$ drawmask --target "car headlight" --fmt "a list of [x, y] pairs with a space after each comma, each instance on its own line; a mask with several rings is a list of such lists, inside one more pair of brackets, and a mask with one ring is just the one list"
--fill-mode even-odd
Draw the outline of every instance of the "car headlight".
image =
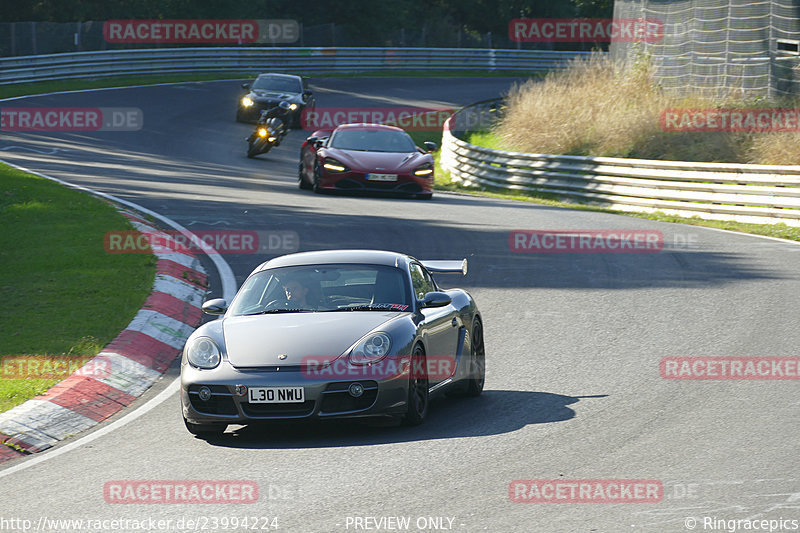
[[214, 341], [210, 337], [200, 337], [194, 338], [187, 347], [186, 353], [189, 363], [198, 368], [207, 369], [214, 368], [219, 365], [221, 358], [220, 350]]
[[295, 103], [291, 103], [290, 106], [289, 110], [291, 111], [295, 111], [298, 107], [299, 106]]
[[241, 99], [241, 105], [245, 107], [249, 107], [253, 105], [254, 103], [252, 99], [246, 96]]
[[323, 163], [323, 167], [328, 170], [335, 172], [344, 172], [349, 169], [347, 167], [337, 160], [333, 158], [325, 158]]
[[361, 339], [353, 349], [349, 358], [351, 363], [357, 365], [362, 365], [376, 362], [388, 355], [391, 348], [391, 339], [387, 333], [378, 332], [370, 334]]
[[426, 177], [432, 175], [434, 171], [433, 166], [429, 163], [427, 163], [422, 165], [413, 171], [413, 175], [421, 177]]

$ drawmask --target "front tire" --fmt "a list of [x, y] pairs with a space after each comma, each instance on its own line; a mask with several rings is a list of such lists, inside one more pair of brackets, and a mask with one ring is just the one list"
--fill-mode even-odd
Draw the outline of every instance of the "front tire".
[[422, 424], [427, 416], [429, 404], [429, 382], [426, 370], [425, 354], [421, 346], [418, 345], [414, 350], [412, 358], [412, 362], [411, 373], [409, 377], [408, 404], [408, 410], [403, 420], [406, 425], [413, 426]]
[[319, 164], [319, 161], [315, 161], [313, 173], [313, 181], [312, 188], [315, 193], [321, 194], [323, 191], [319, 184], [321, 176], [321, 168]]
[[249, 158], [253, 158], [257, 156], [260, 152], [258, 150], [256, 146], [256, 142], [254, 141], [249, 141], [248, 144], [247, 157]]
[[302, 160], [299, 164], [298, 177], [298, 185], [300, 189], [307, 190], [311, 189], [313, 187], [304, 179], [304, 166]]

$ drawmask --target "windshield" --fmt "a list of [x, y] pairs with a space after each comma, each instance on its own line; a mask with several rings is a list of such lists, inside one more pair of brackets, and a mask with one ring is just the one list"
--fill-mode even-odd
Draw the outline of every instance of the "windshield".
[[413, 141], [405, 132], [390, 130], [377, 130], [347, 129], [337, 131], [330, 141], [329, 147], [346, 150], [408, 153], [416, 151], [416, 147]]
[[280, 92], [302, 93], [302, 88], [300, 80], [293, 78], [267, 76], [269, 77], [261, 77], [257, 78], [251, 87], [251, 90], [260, 90]]
[[259, 272], [248, 278], [233, 301], [229, 312], [232, 316], [288, 312], [377, 311], [405, 311], [409, 309], [410, 291], [404, 271], [399, 268], [381, 265], [347, 264], [335, 264], [276, 268]]

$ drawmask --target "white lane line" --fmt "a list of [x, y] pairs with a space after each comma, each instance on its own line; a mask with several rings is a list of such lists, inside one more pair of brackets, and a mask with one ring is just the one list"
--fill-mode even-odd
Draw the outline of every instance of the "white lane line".
[[[14, 466], [0, 470], [0, 478], [4, 477], [28, 468], [77, 448], [121, 427], [145, 414], [180, 390], [180, 377], [178, 377], [157, 395], [133, 411], [105, 427], [51, 451], [42, 452]], [[165, 216], [123, 199], [85, 187], [67, 182], [45, 174], [37, 172], [4, 160], [0, 159], [1, 162], [19, 170], [56, 182], [68, 187], [95, 195], [132, 208], [138, 211], [149, 215], [176, 229], [189, 238], [195, 236], [191, 232], [176, 222]], [[216, 250], [200, 239], [196, 239], [198, 244], [214, 263], [221, 278], [223, 298], [230, 302], [235, 294], [236, 290], [236, 283], [232, 270], [226, 261], [218, 254]]]
[[796, 245], [800, 245], [800, 241], [791, 240], [782, 238], [763, 235], [758, 234], [748, 233], [738, 231], [704, 226], [700, 226], [685, 224], [680, 224], [683, 226], [695, 227], [730, 234], [742, 236], [748, 236], [771, 240], [779, 242], [791, 244]]
[[131, 89], [147, 87], [159, 87], [175, 85], [180, 85], [188, 83], [211, 83], [241, 81], [253, 81], [255, 78], [229, 78], [231, 79], [211, 80], [205, 80], [174, 82], [169, 82], [150, 84], [144, 84], [128, 86], [104, 87], [89, 89], [82, 89], [61, 91], [57, 91], [46, 93], [41, 93], [29, 95], [23, 95], [1, 99], [0, 102], [10, 101], [28, 98], [66, 94], [93, 92], [115, 90]]
[[130, 413], [102, 428], [79, 439], [44, 453], [37, 454], [23, 462], [0, 471], [0, 478], [10, 475], [66, 453], [95, 440], [137, 419], [150, 411], [179, 391], [180, 385], [180, 377], [176, 377], [165, 389], [138, 408]]
[[55, 154], [59, 152], [68, 152], [72, 150], [68, 149], [56, 148], [44, 151], [24, 146], [13, 145], [0, 148], [0, 150], [4, 151], [23, 150], [45, 155], [51, 155]]

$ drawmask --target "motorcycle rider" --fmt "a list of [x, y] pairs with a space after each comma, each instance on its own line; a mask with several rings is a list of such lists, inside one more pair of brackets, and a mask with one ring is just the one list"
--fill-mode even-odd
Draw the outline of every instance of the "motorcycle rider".
[[277, 135], [275, 146], [278, 146], [283, 136], [288, 132], [290, 123], [289, 119], [290, 113], [297, 107], [285, 100], [268, 110], [262, 111], [255, 132], [248, 138], [248, 142], [254, 139], [260, 126], [268, 125], [271, 119], [279, 120], [279, 124], [275, 124], [274, 128]]

